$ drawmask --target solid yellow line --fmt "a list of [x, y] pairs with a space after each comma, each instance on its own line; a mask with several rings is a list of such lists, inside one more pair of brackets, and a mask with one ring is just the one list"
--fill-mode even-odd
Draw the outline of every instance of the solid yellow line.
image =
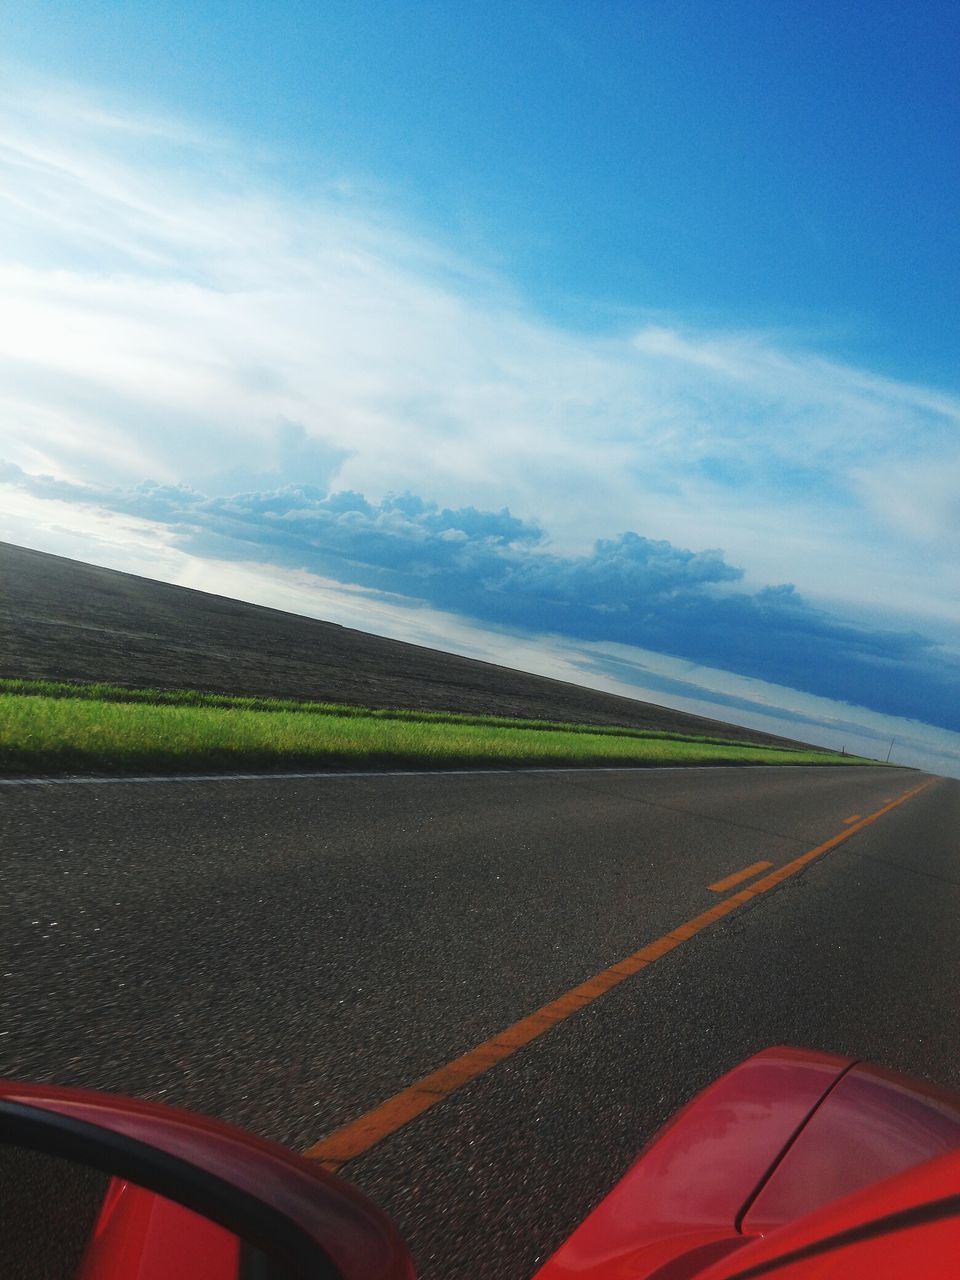
[[722, 893], [742, 882], [755, 876], [773, 865], [770, 860], [760, 860], [743, 869], [709, 885], [708, 889], [713, 892]]
[[770, 890], [887, 813], [923, 791], [939, 779], [930, 779], [781, 867], [584, 982], [449, 1063], [421, 1079], [308, 1148], [303, 1154], [334, 1173], [345, 1163], [366, 1152], [463, 1085], [481, 1075], [559, 1023], [727, 915]]

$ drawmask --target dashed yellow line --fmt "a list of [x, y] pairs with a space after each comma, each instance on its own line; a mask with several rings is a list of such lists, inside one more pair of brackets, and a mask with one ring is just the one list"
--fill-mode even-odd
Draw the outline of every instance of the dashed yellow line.
[[760, 860], [743, 869], [709, 885], [709, 890], [716, 893], [723, 893], [740, 883], [755, 876], [773, 865], [770, 860]]
[[623, 981], [639, 972], [732, 912], [770, 890], [887, 813], [930, 787], [937, 779], [927, 780], [867, 816], [848, 819], [844, 830], [618, 962], [391, 1097], [308, 1148], [303, 1154], [335, 1172], [346, 1162], [360, 1156], [462, 1086], [486, 1072]]

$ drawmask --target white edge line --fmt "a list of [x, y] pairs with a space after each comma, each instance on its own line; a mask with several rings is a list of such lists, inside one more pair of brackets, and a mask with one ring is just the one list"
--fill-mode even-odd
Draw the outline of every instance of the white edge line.
[[646, 775], [668, 772], [718, 771], [744, 767], [752, 770], [789, 768], [794, 770], [834, 768], [838, 766], [807, 764], [801, 765], [759, 764], [740, 766], [704, 764], [700, 765], [646, 766], [552, 766], [520, 768], [492, 768], [427, 770], [292, 772], [145, 775], [113, 776], [72, 776], [0, 778], [0, 787], [68, 785], [93, 785], [263, 781], [400, 778], [501, 775], [523, 776], [533, 774], [572, 773], [582, 775], [610, 772]]

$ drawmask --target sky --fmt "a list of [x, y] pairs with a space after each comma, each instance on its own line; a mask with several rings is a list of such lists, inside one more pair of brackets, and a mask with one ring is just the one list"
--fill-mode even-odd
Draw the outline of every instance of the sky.
[[836, 746], [960, 775], [960, 216], [960, 18], [949, 4], [693, 3], [677, 0], [524, 3], [120, 4], [7, 5], [0, 89], [0, 539], [261, 602]]

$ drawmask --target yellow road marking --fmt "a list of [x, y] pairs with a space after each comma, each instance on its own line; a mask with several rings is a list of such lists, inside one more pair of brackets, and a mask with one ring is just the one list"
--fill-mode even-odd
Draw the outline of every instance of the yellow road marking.
[[861, 815], [855, 814], [843, 820], [844, 824], [850, 824], [860, 820]]
[[709, 885], [708, 889], [713, 892], [722, 893], [735, 886], [745, 880], [752, 878], [760, 872], [772, 866], [772, 862], [768, 860], [760, 860], [743, 869]]
[[801, 855], [584, 982], [444, 1066], [426, 1076], [311, 1146], [302, 1154], [319, 1162], [325, 1168], [336, 1173], [346, 1162], [360, 1156], [463, 1085], [482, 1074], [599, 997], [746, 903], [770, 890], [898, 806], [931, 786], [937, 779], [931, 779], [911, 789], [809, 851]]

